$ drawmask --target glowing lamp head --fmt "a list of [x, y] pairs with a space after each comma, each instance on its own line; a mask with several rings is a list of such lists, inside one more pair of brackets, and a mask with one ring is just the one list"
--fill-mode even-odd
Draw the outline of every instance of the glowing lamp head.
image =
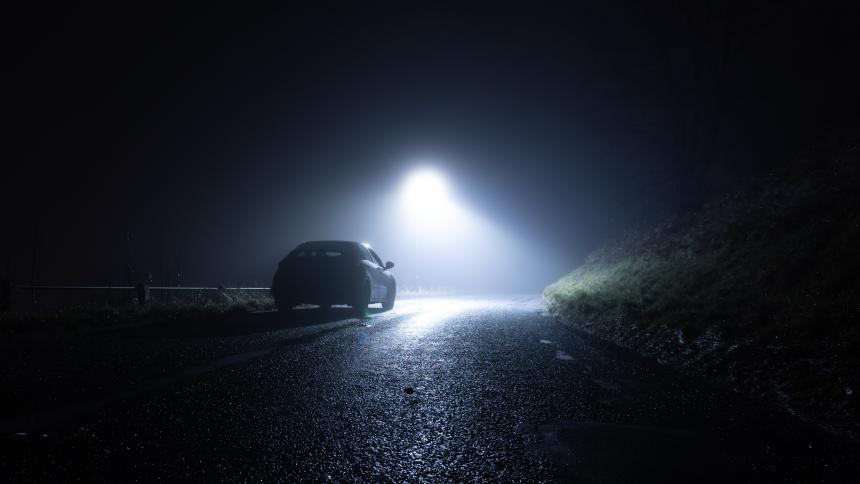
[[404, 186], [403, 191], [404, 202], [406, 206], [414, 215], [421, 216], [425, 215], [441, 208], [449, 203], [447, 184], [440, 174], [428, 169], [424, 169], [410, 175], [407, 179]]

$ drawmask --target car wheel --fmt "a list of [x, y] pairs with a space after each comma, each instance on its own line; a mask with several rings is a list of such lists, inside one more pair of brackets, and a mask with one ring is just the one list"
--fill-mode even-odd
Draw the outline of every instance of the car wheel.
[[369, 283], [365, 281], [361, 288], [356, 296], [356, 300], [351, 305], [355, 316], [360, 317], [365, 317], [367, 308], [370, 303], [370, 298], [371, 292]]
[[396, 286], [393, 283], [385, 300], [382, 304], [382, 308], [387, 311], [392, 309], [394, 305], [396, 294]]

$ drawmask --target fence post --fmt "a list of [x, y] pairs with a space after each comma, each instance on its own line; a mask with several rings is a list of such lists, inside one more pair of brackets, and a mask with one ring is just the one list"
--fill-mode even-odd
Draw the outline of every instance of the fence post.
[[4, 279], [0, 285], [0, 313], [8, 312], [11, 310], [12, 300], [12, 287], [10, 279]]
[[150, 296], [150, 290], [149, 286], [144, 283], [135, 283], [135, 288], [137, 296], [138, 304], [145, 304], [149, 302]]

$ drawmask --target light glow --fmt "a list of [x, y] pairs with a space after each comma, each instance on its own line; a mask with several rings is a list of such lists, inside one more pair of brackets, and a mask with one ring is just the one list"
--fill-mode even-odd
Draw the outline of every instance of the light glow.
[[[410, 337], [422, 337], [463, 314], [469, 312], [488, 310], [503, 310], [511, 305], [511, 301], [499, 300], [490, 298], [437, 297], [406, 299], [398, 301], [397, 315], [408, 315], [398, 327], [398, 333], [403, 336]], [[541, 301], [536, 297], [523, 302], [518, 301], [519, 304], [528, 304], [540, 305]]]
[[422, 219], [433, 218], [438, 218], [451, 208], [453, 203], [450, 197], [448, 184], [441, 174], [429, 168], [425, 168], [415, 172], [408, 177], [404, 183], [402, 196], [405, 207], [412, 216]]
[[[486, 289], [501, 287], [515, 287], [521, 275], [530, 273], [542, 260], [541, 255], [520, 242], [519, 238], [503, 230], [469, 206], [461, 195], [464, 187], [454, 183], [442, 172], [429, 165], [421, 165], [419, 169], [408, 172], [388, 203], [390, 214], [384, 221], [389, 238], [384, 245], [395, 249], [386, 251], [387, 256], [397, 261], [398, 289], [416, 294], [450, 295], [465, 290]], [[417, 319], [412, 326], [419, 328], [432, 326], [434, 317], [447, 315], [446, 311], [433, 311], [430, 319]]]

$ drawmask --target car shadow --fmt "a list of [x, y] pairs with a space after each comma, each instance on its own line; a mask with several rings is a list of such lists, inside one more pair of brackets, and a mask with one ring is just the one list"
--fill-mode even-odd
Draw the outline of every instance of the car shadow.
[[364, 317], [357, 317], [350, 307], [337, 307], [325, 309], [313, 307], [283, 311], [270, 311], [254, 313], [240, 312], [225, 313], [215, 316], [165, 321], [118, 330], [119, 335], [131, 337], [156, 338], [183, 337], [231, 337], [262, 333], [292, 328], [307, 327], [340, 321], [352, 321], [357, 324], [385, 311], [380, 308], [367, 308]]

